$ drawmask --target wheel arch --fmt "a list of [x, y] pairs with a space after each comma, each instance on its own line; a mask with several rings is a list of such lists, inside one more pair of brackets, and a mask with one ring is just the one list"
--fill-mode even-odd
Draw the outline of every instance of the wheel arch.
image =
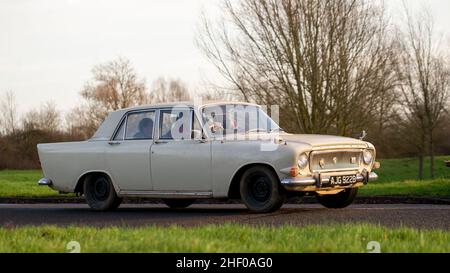
[[84, 184], [89, 177], [101, 175], [107, 177], [111, 182], [117, 194], [119, 191], [119, 189], [112, 178], [112, 176], [107, 172], [103, 170], [89, 170], [78, 177], [74, 192], [80, 195], [84, 194]]
[[249, 169], [255, 166], [262, 166], [267, 168], [273, 172], [276, 176], [278, 178], [278, 182], [280, 183], [280, 179], [278, 174], [273, 166], [267, 163], [250, 163], [240, 167], [236, 173], [234, 174], [229, 187], [228, 194], [228, 198], [233, 199], [240, 199], [241, 197], [240, 195], [239, 184], [243, 174]]

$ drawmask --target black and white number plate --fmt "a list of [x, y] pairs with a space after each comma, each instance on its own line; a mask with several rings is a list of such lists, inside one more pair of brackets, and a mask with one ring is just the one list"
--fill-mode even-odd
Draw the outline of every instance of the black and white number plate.
[[357, 182], [357, 178], [356, 175], [346, 175], [342, 176], [331, 176], [329, 180], [330, 182], [328, 183], [332, 186], [342, 186], [349, 185], [353, 184]]

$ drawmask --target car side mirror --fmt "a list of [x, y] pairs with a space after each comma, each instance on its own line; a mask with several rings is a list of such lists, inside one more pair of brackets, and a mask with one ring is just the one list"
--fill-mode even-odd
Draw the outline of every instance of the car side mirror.
[[362, 140], [367, 136], [367, 132], [364, 130], [359, 134], [358, 138], [361, 140]]

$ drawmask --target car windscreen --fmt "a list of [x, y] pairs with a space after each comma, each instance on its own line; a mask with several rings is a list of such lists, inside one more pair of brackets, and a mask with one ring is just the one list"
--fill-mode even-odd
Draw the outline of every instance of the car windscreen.
[[202, 113], [203, 122], [211, 133], [216, 134], [225, 134], [223, 135], [239, 133], [268, 133], [277, 130], [281, 130], [277, 123], [262, 110], [261, 107], [255, 105], [237, 104], [226, 104], [222, 105], [213, 105], [204, 107]]

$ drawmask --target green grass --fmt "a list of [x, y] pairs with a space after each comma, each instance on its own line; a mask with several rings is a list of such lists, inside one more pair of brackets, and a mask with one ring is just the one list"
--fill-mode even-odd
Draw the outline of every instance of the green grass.
[[[364, 196], [373, 195], [396, 195], [419, 196], [450, 196], [450, 168], [445, 166], [443, 160], [449, 160], [450, 156], [440, 156], [436, 158], [436, 171], [434, 180], [429, 180], [429, 159], [425, 159], [425, 175], [427, 179], [420, 181], [417, 180], [418, 159], [414, 158], [388, 159], [380, 160], [381, 164], [381, 169], [376, 170], [379, 176], [378, 180], [369, 184], [360, 190], [360, 194]], [[41, 187], [37, 186], [37, 182], [43, 175], [40, 170], [4, 170], [0, 172], [0, 197], [35, 197], [60, 196], [59, 193], [47, 187]]]
[[55, 196], [60, 196], [58, 192], [53, 190], [48, 187], [44, 186], [38, 186], [37, 183], [39, 179], [43, 177], [42, 170], [4, 170], [0, 172], [0, 197], [32, 197]]
[[[381, 161], [381, 168], [375, 171], [380, 175], [377, 183], [391, 182], [395, 181], [418, 180], [418, 168], [419, 164], [417, 158], [401, 158], [399, 159], [382, 159], [377, 161]], [[442, 178], [446, 179], [450, 179], [450, 168], [445, 166], [444, 161], [446, 160], [450, 160], [450, 155], [448, 156], [441, 156], [435, 157], [435, 179]], [[430, 172], [429, 168], [430, 162], [429, 158], [426, 158], [424, 164], [424, 179], [430, 179]]]
[[419, 181], [411, 180], [392, 182], [379, 183], [375, 181], [359, 189], [358, 196], [395, 196], [434, 197], [450, 197], [450, 179], [437, 179], [435, 180], [429, 180]]
[[366, 186], [361, 188], [358, 195], [361, 196], [408, 196], [429, 197], [434, 196], [443, 197], [441, 196], [450, 197], [450, 168], [445, 166], [444, 161], [450, 160], [450, 156], [439, 156], [435, 158], [435, 179], [431, 181], [429, 173], [429, 158], [425, 158], [425, 179], [421, 181], [417, 180], [418, 174], [418, 158], [381, 159], [381, 168], [375, 171], [379, 176], [378, 180], [370, 183]]
[[255, 227], [231, 224], [224, 225], [211, 225], [187, 228], [174, 226], [166, 227], [146, 227], [138, 228], [116, 227], [101, 228], [87, 227], [72, 227], [60, 228], [53, 226], [9, 228], [0, 228], [0, 252], [66, 252], [66, 244], [70, 241], [80, 242], [81, 252], [367, 252], [367, 243], [371, 241], [378, 241], [381, 246], [381, 252], [450, 252], [450, 232], [441, 230], [421, 230], [409, 228], [390, 228], [369, 224], [352, 224], [324, 226], [313, 225], [302, 227], [289, 226], [277, 227]]

